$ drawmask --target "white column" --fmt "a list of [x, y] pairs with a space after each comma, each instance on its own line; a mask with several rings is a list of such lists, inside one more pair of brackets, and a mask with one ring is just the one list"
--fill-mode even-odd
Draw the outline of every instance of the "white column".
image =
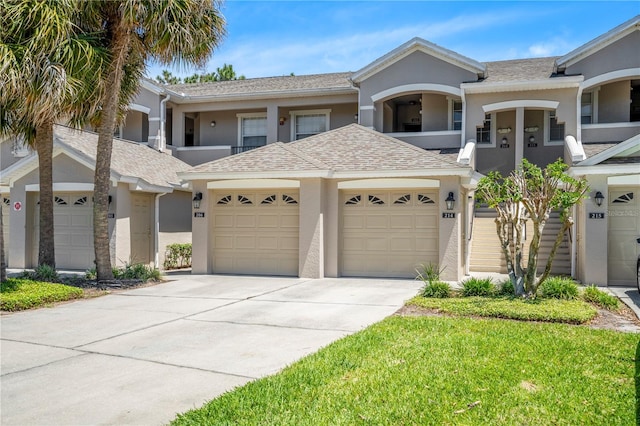
[[299, 234], [299, 276], [305, 278], [324, 278], [324, 225], [322, 179], [318, 178], [304, 179], [300, 181], [300, 202], [299, 219], [300, 223]]
[[[203, 194], [199, 210], [192, 209], [191, 219], [192, 221], [192, 274], [208, 274], [213, 272], [211, 262], [213, 246], [213, 241], [214, 236], [210, 227], [213, 201], [213, 193], [207, 190], [206, 181], [193, 181], [193, 194], [200, 192]], [[204, 217], [195, 217], [195, 212], [204, 213]]]
[[269, 104], [267, 107], [267, 143], [273, 143], [278, 141], [278, 134], [279, 120], [278, 113], [279, 109], [276, 104]]
[[524, 108], [519, 106], [516, 110], [515, 140], [515, 163], [516, 169], [521, 163], [523, 158], [524, 144]]

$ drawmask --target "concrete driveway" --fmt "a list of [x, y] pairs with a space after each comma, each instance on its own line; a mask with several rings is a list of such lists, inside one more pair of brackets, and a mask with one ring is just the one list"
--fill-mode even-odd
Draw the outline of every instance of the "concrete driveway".
[[273, 277], [202, 276], [174, 276], [172, 282], [28, 312], [5, 315], [0, 318], [1, 358], [1, 425], [133, 424], [154, 425], [170, 422], [176, 414], [199, 406], [222, 393], [254, 379], [275, 373], [287, 365], [342, 337], [362, 329], [393, 313], [420, 288], [420, 283], [412, 280], [336, 279], [313, 280]]

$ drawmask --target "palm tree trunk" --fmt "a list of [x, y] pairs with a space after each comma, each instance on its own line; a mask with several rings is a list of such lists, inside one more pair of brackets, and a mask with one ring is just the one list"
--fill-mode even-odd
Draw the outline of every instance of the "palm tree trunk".
[[39, 194], [40, 209], [39, 220], [39, 235], [38, 266], [47, 265], [55, 269], [54, 223], [53, 169], [52, 165], [53, 161], [53, 121], [48, 122], [36, 128], [35, 147], [38, 155], [39, 167], [39, 183], [40, 187]]
[[94, 246], [97, 277], [98, 281], [113, 279], [110, 251], [110, 240], [108, 232], [108, 197], [110, 182], [111, 161], [113, 137], [119, 103], [119, 97], [123, 74], [123, 66], [126, 61], [130, 36], [124, 25], [123, 26], [116, 17], [113, 22], [114, 31], [112, 51], [114, 55], [108, 69], [105, 97], [103, 104], [101, 120], [98, 129], [98, 141], [94, 182], [94, 204], [93, 208], [94, 214], [93, 220], [94, 228]]

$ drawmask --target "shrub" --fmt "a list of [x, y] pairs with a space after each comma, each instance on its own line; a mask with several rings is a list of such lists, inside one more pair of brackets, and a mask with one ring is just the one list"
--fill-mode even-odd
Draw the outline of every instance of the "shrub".
[[149, 280], [157, 281], [160, 279], [161, 275], [158, 269], [148, 265], [140, 263], [135, 264], [127, 264], [121, 268], [113, 268], [114, 279], [136, 279], [144, 281], [151, 281]]
[[461, 283], [463, 287], [462, 291], [462, 295], [466, 297], [475, 296], [493, 296], [496, 292], [496, 287], [491, 278], [473, 278], [473, 277]]
[[582, 294], [582, 299], [587, 302], [592, 303], [602, 308], [609, 310], [619, 310], [619, 300], [618, 298], [603, 291], [599, 289], [594, 285], [590, 285], [585, 288]]
[[577, 284], [573, 279], [566, 277], [549, 277], [539, 285], [538, 292], [542, 297], [569, 300], [576, 299], [578, 295], [578, 288]]
[[423, 297], [438, 298], [448, 298], [451, 294], [451, 290], [450, 285], [446, 283], [441, 281], [433, 281], [429, 283], [426, 283], [421, 293]]
[[96, 280], [97, 278], [97, 272], [96, 267], [93, 267], [85, 271], [85, 279], [88, 280]]
[[0, 309], [7, 311], [16, 311], [39, 307], [49, 303], [74, 299], [82, 297], [84, 293], [82, 289], [57, 283], [43, 282], [34, 281], [26, 279], [15, 279], [11, 278], [0, 284]]
[[20, 278], [29, 280], [55, 283], [60, 281], [58, 274], [54, 268], [48, 265], [44, 264], [38, 266], [32, 271], [24, 271], [20, 274]]
[[183, 268], [191, 266], [192, 252], [192, 243], [178, 244], [174, 244], [168, 245], [165, 254], [165, 259], [163, 264], [164, 270]]
[[496, 285], [496, 293], [501, 296], [513, 296], [515, 295], [515, 291], [513, 285], [509, 279], [506, 279]]
[[440, 276], [445, 268], [439, 269], [438, 265], [430, 262], [429, 264], [421, 264], [419, 268], [416, 269], [417, 275], [416, 279], [422, 280], [425, 284], [429, 284], [440, 280]]

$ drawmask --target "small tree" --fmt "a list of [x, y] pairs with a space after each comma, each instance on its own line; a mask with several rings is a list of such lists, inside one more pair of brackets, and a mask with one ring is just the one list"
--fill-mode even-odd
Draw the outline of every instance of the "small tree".
[[[517, 296], [534, 297], [538, 286], [549, 274], [555, 254], [562, 241], [565, 234], [573, 224], [571, 213], [572, 207], [581, 202], [588, 190], [586, 179], [576, 179], [566, 173], [568, 166], [560, 159], [549, 165], [543, 170], [524, 159], [521, 166], [506, 177], [495, 171], [480, 179], [476, 191], [476, 200], [496, 209], [498, 216], [495, 221], [500, 244], [506, 259], [508, 274]], [[538, 256], [542, 233], [552, 210], [560, 210], [562, 226], [557, 235], [542, 275], [537, 276]], [[525, 267], [523, 256], [525, 222], [531, 219], [533, 226], [533, 235], [530, 240], [528, 258]]]

